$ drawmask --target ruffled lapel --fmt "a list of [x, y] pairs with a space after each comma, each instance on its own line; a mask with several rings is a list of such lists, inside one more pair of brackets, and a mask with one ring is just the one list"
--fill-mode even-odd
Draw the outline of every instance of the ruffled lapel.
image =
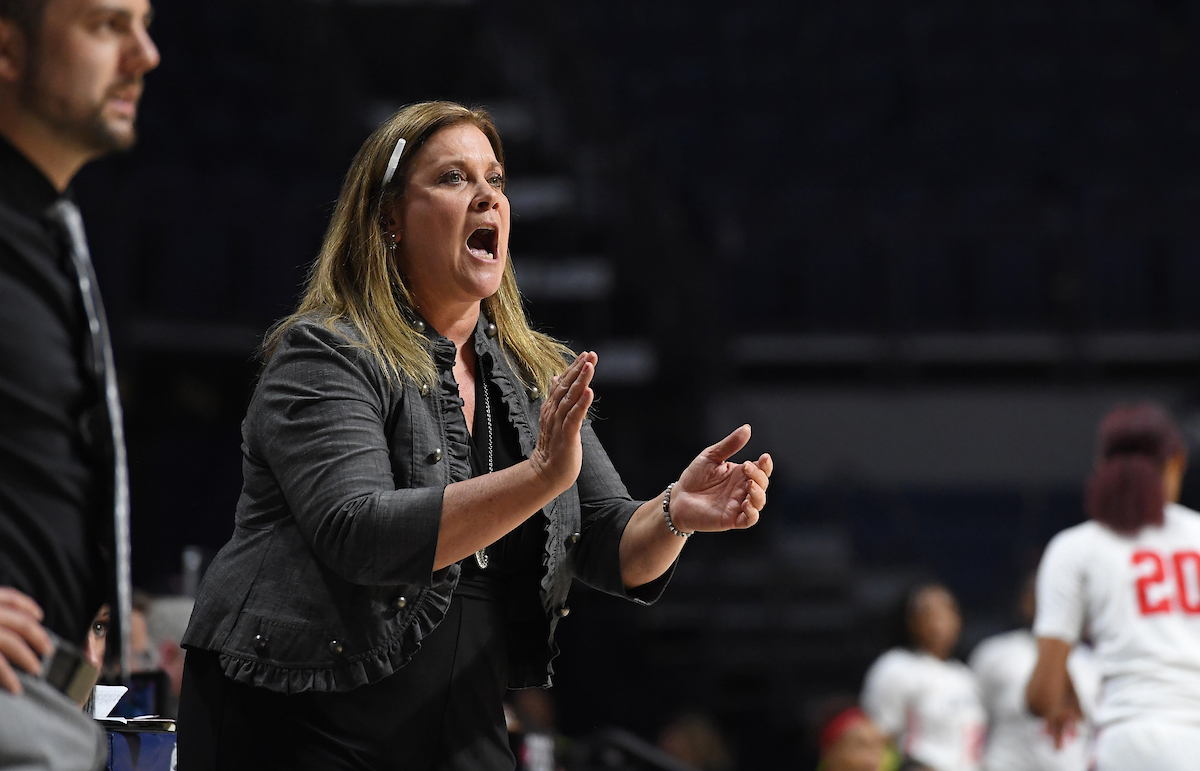
[[522, 456], [528, 459], [537, 442], [537, 426], [529, 421], [530, 403], [523, 385], [514, 370], [498, 339], [487, 335], [489, 322], [482, 312], [474, 334], [474, 342], [477, 359], [482, 365], [483, 374], [497, 389], [507, 409], [509, 420], [517, 430]]
[[453, 371], [457, 352], [453, 342], [434, 332], [430, 337], [430, 347], [438, 373], [437, 392], [437, 406], [440, 411], [446, 439], [446, 459], [450, 465], [451, 480], [464, 480], [471, 477], [469, 457], [470, 434], [462, 410], [464, 405]]

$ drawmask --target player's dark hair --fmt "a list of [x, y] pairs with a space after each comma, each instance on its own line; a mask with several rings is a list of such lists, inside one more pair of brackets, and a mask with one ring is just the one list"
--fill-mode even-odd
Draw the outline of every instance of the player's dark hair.
[[1171, 458], [1186, 452], [1182, 434], [1167, 410], [1154, 403], [1116, 406], [1101, 422], [1098, 433], [1098, 450], [1096, 468], [1088, 482], [1085, 495], [1085, 506], [1089, 517], [1119, 533], [1131, 536], [1147, 525], [1162, 525], [1164, 507], [1163, 472], [1166, 462]]
[[12, 21], [18, 25], [28, 38], [36, 39], [47, 0], [0, 0], [0, 16]]
[[887, 633], [885, 642], [888, 648], [898, 647], [916, 650], [917, 646], [912, 629], [912, 620], [921, 594], [930, 589], [942, 589], [951, 592], [944, 584], [932, 577], [927, 576], [909, 582], [905, 589], [889, 607], [884, 627]]

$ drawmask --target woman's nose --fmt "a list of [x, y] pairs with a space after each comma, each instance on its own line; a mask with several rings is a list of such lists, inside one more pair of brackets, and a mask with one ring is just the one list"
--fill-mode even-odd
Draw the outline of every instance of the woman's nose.
[[479, 211], [485, 211], [498, 205], [502, 194], [496, 187], [489, 182], [484, 181], [477, 189], [477, 197], [475, 204]]

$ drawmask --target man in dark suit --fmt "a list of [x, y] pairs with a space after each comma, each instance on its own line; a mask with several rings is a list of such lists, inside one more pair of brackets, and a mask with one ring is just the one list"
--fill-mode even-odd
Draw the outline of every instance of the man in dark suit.
[[52, 651], [54, 637], [82, 647], [100, 606], [110, 603], [122, 637], [128, 634], [129, 579], [128, 486], [122, 423], [108, 331], [79, 214], [70, 194], [70, 181], [85, 163], [109, 152], [130, 148], [136, 139], [134, 124], [145, 73], [158, 65], [159, 55], [146, 30], [151, 16], [149, 0], [0, 0], [0, 711], [0, 768], [89, 768], [95, 764], [100, 733], [70, 709], [70, 702], [40, 679], [40, 658]]

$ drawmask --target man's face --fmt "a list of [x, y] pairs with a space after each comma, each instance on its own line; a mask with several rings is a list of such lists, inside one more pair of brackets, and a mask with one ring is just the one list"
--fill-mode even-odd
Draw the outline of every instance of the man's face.
[[135, 121], [137, 105], [142, 92], [144, 74], [158, 65], [160, 56], [146, 29], [151, 17], [150, 0], [47, 0], [39, 36], [29, 44], [21, 85], [21, 100], [27, 109], [56, 134], [94, 155], [131, 147], [136, 139]]

